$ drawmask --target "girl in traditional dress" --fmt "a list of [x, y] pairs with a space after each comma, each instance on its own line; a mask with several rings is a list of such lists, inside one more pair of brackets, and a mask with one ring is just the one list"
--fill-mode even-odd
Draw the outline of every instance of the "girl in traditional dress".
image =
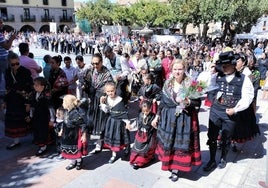
[[74, 96], [69, 94], [64, 96], [63, 101], [63, 108], [67, 110], [67, 112], [65, 115], [64, 120], [64, 124], [63, 128], [59, 134], [59, 136], [62, 136], [62, 145], [61, 143], [62, 157], [63, 157], [71, 160], [71, 163], [65, 169], [70, 170], [76, 167], [77, 170], [80, 170], [82, 167], [82, 156], [88, 154], [87, 149], [87, 126], [85, 122], [78, 109], [79, 104], [79, 100]]
[[157, 112], [157, 105], [158, 107], [157, 101], [160, 101], [161, 97], [161, 88], [153, 82], [153, 76], [150, 72], [149, 74], [145, 74], [143, 77], [143, 84], [139, 90], [138, 94], [141, 104], [143, 100], [150, 100], [152, 103], [152, 112], [155, 113]]
[[132, 168], [137, 169], [149, 163], [154, 157], [156, 145], [156, 128], [151, 125], [152, 122], [155, 116], [155, 115], [151, 110], [152, 103], [148, 100], [144, 100], [141, 104], [141, 108], [142, 112], [139, 115], [137, 119], [138, 130], [136, 134], [134, 144], [131, 151], [130, 160], [130, 164], [134, 167]]
[[64, 125], [64, 117], [66, 110], [62, 107], [61, 107], [56, 110], [56, 120], [54, 126], [54, 130], [56, 134], [55, 140], [56, 148], [57, 153], [59, 154], [58, 159], [62, 159], [63, 158], [61, 154], [61, 146], [62, 140], [61, 136], [58, 135], [62, 133], [60, 133]]
[[[34, 88], [35, 92], [33, 92], [33, 94], [31, 98], [31, 107], [33, 134], [33, 143], [39, 146], [39, 150], [37, 151], [36, 155], [39, 156], [45, 153], [47, 149], [47, 145], [52, 141], [51, 136], [53, 135], [49, 135], [49, 127], [52, 129], [54, 122], [55, 116], [55, 112], [51, 103], [50, 98], [50, 87], [48, 81], [43, 77], [37, 77], [34, 81]], [[50, 133], [52, 133], [52, 131], [50, 131]]]
[[[199, 136], [199, 131], [198, 110], [201, 104], [201, 100], [199, 99], [181, 99], [177, 96], [181, 94], [182, 87], [186, 88], [190, 86], [192, 79], [186, 76], [186, 66], [184, 61], [180, 60], [175, 60], [171, 66], [172, 76], [166, 81], [162, 90], [162, 96], [157, 115], [152, 123], [153, 126], [157, 126], [157, 131], [158, 143], [156, 151], [159, 159], [162, 163], [162, 170], [168, 170], [172, 173], [170, 177], [171, 181], [178, 181], [178, 171], [191, 171], [191, 165], [200, 165], [201, 163], [200, 141]], [[184, 108], [180, 107], [184, 106]]]
[[130, 142], [130, 136], [128, 128], [130, 127], [128, 117], [127, 111], [121, 97], [116, 95], [116, 86], [113, 82], [109, 82], [105, 84], [105, 91], [107, 95], [108, 96], [102, 96], [100, 99], [100, 103], [101, 108], [104, 112], [108, 113], [108, 117], [104, 128], [104, 147], [105, 147], [109, 148], [112, 152], [112, 156], [109, 161], [109, 163], [113, 163], [116, 159], [116, 152], [117, 152], [125, 148], [129, 148]]

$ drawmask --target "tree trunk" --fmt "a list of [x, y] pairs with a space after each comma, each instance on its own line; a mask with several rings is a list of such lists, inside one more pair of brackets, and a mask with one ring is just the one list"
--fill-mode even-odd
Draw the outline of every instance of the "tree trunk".
[[205, 23], [203, 26], [202, 37], [202, 41], [205, 42], [207, 38], [207, 33], [209, 29], [208, 23]]
[[186, 33], [187, 23], [183, 23], [182, 28], [183, 33], [185, 36]]

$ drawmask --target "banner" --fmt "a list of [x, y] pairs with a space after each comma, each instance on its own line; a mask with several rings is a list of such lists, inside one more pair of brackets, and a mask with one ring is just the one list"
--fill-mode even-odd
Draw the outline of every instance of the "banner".
[[53, 33], [57, 33], [57, 26], [55, 22], [50, 22], [50, 32]]

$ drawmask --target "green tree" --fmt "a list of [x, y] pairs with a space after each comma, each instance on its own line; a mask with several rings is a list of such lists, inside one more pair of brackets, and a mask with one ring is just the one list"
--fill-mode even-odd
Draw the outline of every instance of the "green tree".
[[133, 14], [132, 16], [130, 9], [129, 11], [129, 7], [120, 6], [118, 5], [114, 5], [113, 11], [111, 15], [111, 17], [113, 21], [114, 24], [118, 24], [128, 26], [132, 25], [134, 20], [133, 19]]
[[148, 1], [140, 0], [142, 1], [138, 1], [132, 5], [131, 5], [130, 9], [130, 13], [133, 19], [133, 25], [142, 26], [143, 26], [147, 25], [153, 27], [160, 26], [164, 26], [166, 27], [172, 23], [173, 18], [171, 10], [168, 4], [157, 2], [159, 1]]
[[111, 14], [113, 10], [114, 5], [108, 0], [98, 0], [94, 1], [91, 1], [87, 2], [85, 6], [80, 8], [76, 13], [76, 18], [77, 16], [78, 21], [85, 19], [89, 20], [90, 23], [94, 26], [100, 29], [102, 25], [111, 25], [113, 24], [111, 16]]
[[186, 33], [186, 28], [189, 23], [193, 23], [194, 21], [194, 17], [196, 17], [198, 16], [199, 0], [170, 0], [170, 4], [172, 12], [173, 12], [174, 20], [173, 19], [174, 24], [180, 23], [182, 25], [182, 29], [184, 34]]

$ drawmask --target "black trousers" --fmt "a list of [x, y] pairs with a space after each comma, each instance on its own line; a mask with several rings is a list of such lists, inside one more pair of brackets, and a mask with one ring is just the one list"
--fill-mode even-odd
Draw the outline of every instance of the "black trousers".
[[233, 137], [234, 128], [236, 123], [235, 118], [234, 116], [228, 116], [225, 111], [225, 109], [216, 109], [212, 107], [211, 111], [210, 112], [209, 124], [208, 135], [208, 140], [207, 144], [209, 145], [210, 153], [210, 160], [215, 160], [216, 153], [217, 147], [217, 140], [220, 132], [221, 130], [221, 141], [222, 143], [221, 148], [222, 154], [221, 152], [221, 156], [225, 161], [230, 146], [232, 135]]

